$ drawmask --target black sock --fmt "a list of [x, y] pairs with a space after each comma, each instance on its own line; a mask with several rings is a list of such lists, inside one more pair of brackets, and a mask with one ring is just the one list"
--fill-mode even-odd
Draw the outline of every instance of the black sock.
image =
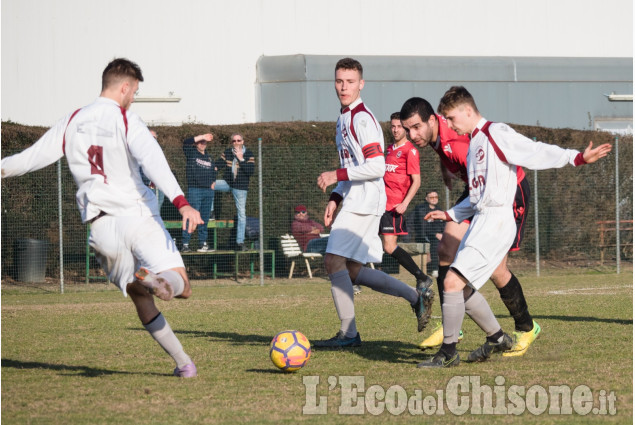
[[533, 330], [533, 319], [528, 310], [528, 307], [520, 283], [512, 272], [510, 281], [502, 288], [498, 289], [501, 298], [515, 322], [515, 331], [526, 332]]
[[404, 250], [398, 246], [390, 255], [394, 258], [409, 272], [418, 280], [425, 280], [426, 276], [416, 264], [410, 255]]
[[439, 266], [437, 281], [437, 284], [438, 292], [437, 294], [440, 302], [441, 308], [443, 305], [443, 298], [444, 284], [444, 280], [448, 271], [449, 271], [450, 267], [449, 265], [444, 265], [446, 266]]
[[486, 337], [487, 340], [492, 343], [496, 343], [500, 342], [501, 338], [502, 338], [504, 333], [503, 333], [502, 329], [499, 329], [497, 332], [490, 336]]
[[456, 344], [458, 343], [453, 343], [445, 344], [447, 343], [442, 343], [440, 350], [445, 355], [447, 359], [451, 358], [456, 352]]

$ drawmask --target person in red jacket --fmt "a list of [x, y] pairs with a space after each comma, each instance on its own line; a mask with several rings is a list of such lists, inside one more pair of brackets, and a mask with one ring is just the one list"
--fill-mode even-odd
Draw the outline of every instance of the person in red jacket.
[[[294, 210], [294, 221], [292, 222], [291, 229], [293, 235], [303, 252], [318, 252], [324, 254], [326, 247], [325, 243], [320, 247], [321, 238], [320, 235], [324, 230], [324, 226], [316, 221], [309, 219], [307, 208], [303, 205], [297, 205]], [[328, 241], [325, 237], [324, 242]]]

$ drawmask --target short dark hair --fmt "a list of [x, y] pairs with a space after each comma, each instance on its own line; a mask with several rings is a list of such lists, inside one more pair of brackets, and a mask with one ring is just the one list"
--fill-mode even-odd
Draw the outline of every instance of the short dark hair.
[[400, 120], [400, 112], [395, 112], [390, 115], [390, 119], [391, 121], [397, 119], [395, 120]]
[[348, 57], [346, 58], [340, 59], [337, 63], [335, 67], [335, 71], [340, 69], [351, 70], [356, 70], [360, 73], [360, 78], [363, 79], [363, 68], [360, 62], [354, 59]]
[[416, 114], [420, 116], [421, 120], [425, 122], [431, 117], [429, 116], [435, 115], [434, 109], [428, 101], [422, 98], [418, 97], [412, 97], [405, 102], [402, 107], [400, 113], [400, 119], [404, 121], [410, 118]]
[[103, 90], [125, 78], [132, 78], [141, 82], [144, 81], [141, 69], [136, 63], [124, 58], [116, 58], [107, 65], [102, 74], [102, 90]]
[[446, 91], [441, 100], [437, 109], [441, 115], [445, 115], [449, 111], [463, 104], [469, 105], [475, 112], [479, 112], [472, 95], [462, 86], [453, 86]]

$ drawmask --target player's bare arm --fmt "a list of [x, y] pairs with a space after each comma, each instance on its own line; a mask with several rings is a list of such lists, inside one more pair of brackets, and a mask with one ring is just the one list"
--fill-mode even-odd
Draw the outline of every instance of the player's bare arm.
[[401, 203], [396, 206], [395, 211], [400, 214], [404, 215], [410, 203], [416, 194], [420, 186], [421, 182], [421, 177], [419, 173], [410, 175], [412, 183], [404, 199]]
[[600, 159], [606, 156], [610, 153], [612, 149], [612, 145], [607, 143], [599, 146], [593, 149], [593, 143], [591, 140], [589, 144], [583, 153], [583, 157], [586, 163], [589, 164], [595, 162]]
[[[180, 208], [179, 212], [182, 216], [182, 230], [186, 230], [190, 233], [193, 233], [197, 226], [204, 223], [198, 211], [189, 205], [185, 205]], [[189, 227], [188, 224], [188, 219], [189, 221]]]
[[335, 201], [329, 201], [325, 210], [324, 219], [325, 228], [331, 225], [334, 219], [335, 212], [337, 208], [337, 205]]
[[436, 220], [451, 221], [451, 218], [447, 212], [438, 210], [434, 210], [426, 214], [426, 215], [423, 220]]
[[336, 171], [330, 171], [326, 172], [323, 172], [318, 178], [317, 183], [319, 188], [324, 192], [326, 192], [327, 187], [333, 184], [337, 183], [337, 175]]

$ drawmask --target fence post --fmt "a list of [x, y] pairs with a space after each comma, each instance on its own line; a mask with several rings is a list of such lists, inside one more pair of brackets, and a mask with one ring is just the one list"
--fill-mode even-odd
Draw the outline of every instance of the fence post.
[[62, 212], [62, 190], [61, 167], [61, 159], [57, 161], [58, 187], [58, 214], [59, 222], [58, 226], [59, 232], [59, 250], [60, 272], [60, 293], [63, 294], [64, 292], [64, 271], [63, 248], [63, 230], [62, 225], [63, 221]]
[[538, 175], [537, 170], [534, 170], [534, 187], [535, 221], [535, 239], [536, 249], [535, 247], [536, 274], [539, 278], [540, 274], [540, 255], [539, 250], [540, 250], [539, 227], [538, 200], [538, 183], [537, 185]]
[[615, 176], [616, 188], [615, 187], [616, 214], [616, 273], [620, 275], [620, 267], [621, 263], [620, 252], [620, 213], [619, 208], [620, 206], [619, 191], [619, 138], [617, 135], [615, 138]]
[[262, 173], [262, 139], [260, 136], [258, 139], [258, 177], [259, 199], [259, 253], [260, 275], [260, 285], [263, 286], [264, 284], [264, 272], [265, 268], [264, 263], [264, 253], [263, 216]]

